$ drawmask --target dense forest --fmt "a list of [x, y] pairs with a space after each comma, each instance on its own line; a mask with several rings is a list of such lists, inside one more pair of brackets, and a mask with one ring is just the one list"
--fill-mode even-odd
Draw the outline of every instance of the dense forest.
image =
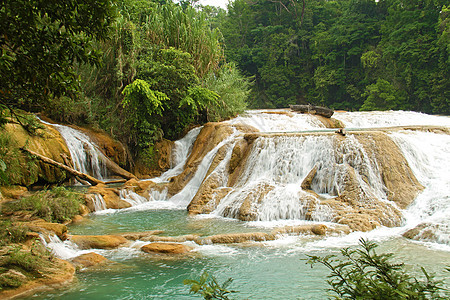
[[219, 26], [224, 36], [227, 61], [235, 61], [245, 74], [254, 78], [255, 85], [253, 89], [250, 102], [253, 107], [285, 107], [289, 104], [310, 103], [326, 105], [337, 109], [356, 110], [413, 110], [431, 113], [449, 114], [450, 110], [449, 100], [450, 96], [450, 8], [446, 0], [384, 0], [294, 1], [258, 1], [236, 0], [230, 4], [227, 12], [219, 12]]
[[134, 155], [152, 156], [153, 143], [162, 138], [177, 139], [192, 126], [209, 121], [218, 121], [234, 116], [248, 108], [279, 108], [294, 104], [316, 104], [344, 110], [380, 110], [399, 109], [441, 114], [450, 114], [450, 7], [445, 7], [446, 0], [342, 0], [338, 1], [316, 0], [231, 0], [227, 9], [198, 5], [195, 1], [109, 0], [96, 1], [74, 0], [52, 3], [42, 0], [2, 0], [0, 8], [0, 75], [0, 103], [3, 118], [14, 113], [20, 122], [26, 123], [26, 118], [17, 113], [17, 109], [32, 112], [43, 112], [55, 121], [99, 127], [127, 144]]

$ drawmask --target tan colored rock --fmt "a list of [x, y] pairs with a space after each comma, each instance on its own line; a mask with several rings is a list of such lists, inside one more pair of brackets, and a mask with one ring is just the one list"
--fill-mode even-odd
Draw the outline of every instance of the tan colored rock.
[[[101, 184], [98, 184], [98, 185], [90, 187], [88, 191], [89, 193], [96, 194], [94, 193], [100, 194], [103, 198], [105, 202], [107, 208], [115, 209], [119, 209], [131, 207], [131, 204], [126, 201], [121, 199], [119, 195], [119, 190], [115, 188], [110, 188], [105, 185]], [[87, 202], [87, 205], [91, 211], [94, 211], [93, 207], [93, 203], [91, 203]]]
[[29, 229], [31, 231], [37, 232], [45, 234], [50, 234], [52, 233], [58, 236], [61, 240], [65, 240], [67, 237], [67, 226], [62, 224], [57, 223], [53, 223], [47, 222], [41, 219], [39, 219], [34, 221], [26, 223], [25, 224]]
[[311, 232], [317, 235], [325, 235], [327, 233], [328, 227], [326, 225], [320, 224], [315, 224], [317, 225], [313, 225], [311, 229]]
[[71, 221], [73, 223], [80, 223], [84, 221], [85, 220], [81, 215], [77, 215], [73, 217]]
[[108, 259], [101, 255], [93, 252], [89, 252], [91, 253], [86, 253], [76, 257], [71, 260], [72, 264], [73, 264], [77, 267], [82, 267], [82, 268], [95, 266], [106, 263]]
[[154, 145], [153, 158], [151, 163], [148, 163], [148, 159], [138, 157], [135, 161], [134, 173], [141, 178], [152, 178], [160, 176], [164, 172], [168, 170], [171, 166], [172, 157], [172, 153], [174, 142], [164, 139], [163, 139]]
[[73, 242], [81, 249], [113, 249], [125, 244], [129, 241], [122, 236], [118, 235], [69, 235], [69, 240]]
[[186, 235], [175, 237], [160, 236], [154, 235], [150, 235], [148, 236], [143, 237], [139, 240], [143, 241], [154, 242], [165, 242], [178, 243], [182, 243], [188, 241], [198, 241], [200, 236], [196, 235]]
[[419, 192], [423, 190], [423, 186], [418, 182], [408, 164], [401, 151], [395, 143], [386, 133], [378, 132], [371, 132], [371, 133], [358, 135], [358, 140], [363, 144], [366, 151], [374, 154], [378, 162], [383, 182], [388, 190], [388, 199], [395, 202], [400, 208], [404, 209], [413, 202]]
[[209, 177], [205, 179], [194, 197], [187, 207], [188, 212], [191, 214], [206, 214], [212, 212], [217, 206], [222, 199], [228, 194], [231, 189], [229, 188], [223, 188], [221, 183], [221, 179], [217, 173], [212, 173]]
[[302, 182], [301, 187], [302, 189], [307, 191], [313, 189], [311, 188], [312, 182], [317, 173], [317, 166], [314, 166], [308, 174], [304, 179]]
[[272, 234], [261, 232], [249, 232], [247, 233], [240, 233], [224, 234], [214, 235], [202, 238], [200, 241], [201, 244], [222, 244], [241, 243], [251, 241], [267, 241], [276, 239]]
[[49, 268], [44, 268], [40, 270], [45, 276], [33, 280], [29, 280], [19, 287], [15, 289], [1, 290], [0, 293], [0, 299], [14, 299], [27, 297], [39, 292], [48, 291], [61, 288], [66, 286], [72, 282], [74, 277], [75, 269], [72, 264], [66, 261], [56, 258], [52, 258], [52, 266]]
[[150, 244], [144, 245], [141, 249], [143, 252], [157, 254], [183, 254], [187, 253], [193, 249], [193, 248], [183, 244], [175, 243], [152, 243]]
[[228, 186], [234, 186], [236, 183], [239, 177], [242, 173], [244, 169], [246, 162], [251, 151], [254, 140], [240, 139], [242, 140], [238, 140], [233, 150], [231, 160], [230, 158], [229, 171], [228, 169], [229, 175]]
[[[439, 242], [438, 239], [438, 235], [436, 235], [436, 231], [440, 231], [440, 225], [438, 224], [422, 223], [404, 233], [403, 234], [404, 237], [410, 239], [422, 241], [435, 242]], [[448, 231], [448, 228], [444, 228], [443, 231]]]
[[124, 168], [130, 165], [131, 158], [129, 152], [123, 144], [118, 141], [113, 139], [110, 135], [107, 134], [101, 130], [92, 128], [87, 128], [75, 126], [71, 126], [74, 128], [85, 133], [99, 148], [104, 154], [116, 164]]

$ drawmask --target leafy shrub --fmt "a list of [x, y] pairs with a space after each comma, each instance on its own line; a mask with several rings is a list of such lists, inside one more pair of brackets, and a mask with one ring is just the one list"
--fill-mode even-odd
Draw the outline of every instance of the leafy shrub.
[[80, 204], [82, 204], [83, 198], [81, 194], [70, 191], [62, 187], [57, 187], [50, 190], [40, 191], [28, 197], [23, 198], [15, 202], [12, 202], [5, 204], [5, 210], [16, 211], [22, 210], [31, 212], [35, 216], [42, 218], [50, 222], [63, 222], [71, 219], [80, 212]]
[[376, 254], [375, 249], [378, 245], [374, 242], [361, 239], [359, 249], [343, 248], [341, 252], [345, 259], [339, 259], [334, 255], [330, 255], [323, 257], [308, 255], [309, 259], [308, 262], [312, 266], [317, 263], [322, 264], [332, 271], [330, 274], [327, 281], [331, 287], [329, 290], [338, 295], [333, 298], [340, 299], [443, 299], [438, 293], [442, 291], [441, 282], [435, 281], [432, 276], [427, 273], [424, 268], [420, 268], [425, 276], [425, 281], [421, 281], [410, 275], [403, 269], [404, 263], [391, 263], [393, 253], [381, 254]]
[[227, 295], [236, 291], [231, 291], [226, 288], [232, 283], [232, 278], [227, 279], [222, 285], [218, 283], [215, 277], [210, 275], [205, 271], [201, 276], [197, 282], [197, 280], [185, 279], [182, 283], [186, 285], [191, 285], [190, 293], [198, 294], [204, 297], [204, 299], [210, 300], [211, 299], [220, 299], [225, 300], [229, 299]]

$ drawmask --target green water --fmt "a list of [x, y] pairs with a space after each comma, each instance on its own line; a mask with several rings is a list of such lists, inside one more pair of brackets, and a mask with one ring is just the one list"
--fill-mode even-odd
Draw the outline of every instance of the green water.
[[[35, 295], [33, 299], [201, 299], [197, 296], [190, 295], [188, 286], [184, 286], [182, 280], [189, 278], [197, 278], [204, 270], [215, 275], [221, 283], [229, 277], [234, 279], [231, 288], [240, 292], [232, 299], [327, 299], [327, 285], [325, 281], [328, 270], [321, 266], [311, 267], [305, 263], [306, 254], [317, 255], [338, 254], [339, 249], [336, 244], [348, 242], [350, 238], [333, 238], [326, 241], [309, 237], [287, 237], [281, 240], [264, 243], [253, 243], [249, 245], [207, 245], [197, 247], [193, 254], [180, 259], [174, 259], [142, 253], [137, 249], [123, 249], [108, 251], [97, 251], [116, 263], [96, 270], [86, 270], [77, 274], [78, 281], [68, 289], [43, 294]], [[205, 236], [212, 234], [263, 230], [235, 220], [189, 217], [184, 210], [151, 210], [149, 211], [124, 211], [106, 215], [92, 215], [89, 221], [69, 227], [70, 232], [76, 234], [100, 234], [154, 230], [165, 230], [164, 235], [173, 236], [185, 234], [197, 234]], [[443, 269], [450, 264], [450, 253], [430, 248], [423, 244], [414, 243], [400, 237], [391, 237], [383, 240], [380, 244], [379, 252], [394, 252], [399, 260], [405, 262], [408, 269], [413, 273], [420, 272], [418, 265], [422, 265], [428, 270], [437, 273], [438, 278], [445, 279], [448, 274]]]

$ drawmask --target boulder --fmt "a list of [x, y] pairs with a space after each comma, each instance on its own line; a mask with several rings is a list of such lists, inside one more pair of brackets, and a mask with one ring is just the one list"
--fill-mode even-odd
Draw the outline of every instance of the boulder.
[[21, 186], [1, 186], [0, 189], [0, 195], [2, 195], [0, 198], [0, 202], [4, 200], [6, 201], [9, 200], [15, 200], [21, 198], [24, 194], [28, 192], [28, 188]]
[[158, 235], [164, 233], [164, 231], [160, 230], [151, 230], [153, 231], [137, 232], [132, 232], [117, 234], [128, 240], [136, 241], [137, 240], [142, 240], [147, 237], [152, 236]]
[[69, 240], [76, 244], [80, 249], [113, 249], [117, 248], [122, 245], [127, 244], [128, 240], [122, 236], [118, 235], [69, 235]]
[[160, 176], [164, 172], [168, 170], [171, 166], [172, 157], [172, 153], [174, 142], [164, 139], [163, 139], [154, 145], [151, 162], [147, 157], [138, 157], [135, 161], [134, 173], [140, 178], [152, 178]]
[[404, 209], [410, 205], [414, 200], [419, 192], [423, 190], [424, 187], [420, 184], [414, 175], [401, 151], [397, 145], [386, 133], [380, 132], [370, 132], [372, 133], [361, 134], [357, 137], [359, 142], [364, 145], [364, 149], [376, 158], [384, 185], [386, 186], [389, 200], [395, 202], [400, 208]]
[[[421, 241], [442, 243], [446, 244], [450, 244], [450, 240], [448, 238], [448, 234], [446, 234], [448, 231], [448, 227], [445, 225], [425, 223], [422, 223], [402, 234], [404, 237], [409, 239]], [[444, 234], [439, 234], [439, 232], [443, 232]]]
[[92, 252], [88, 253], [86, 253], [71, 259], [72, 264], [76, 267], [80, 267], [82, 268], [95, 266], [106, 263], [109, 260], [102, 255]]
[[184, 254], [190, 252], [193, 248], [189, 246], [183, 244], [175, 243], [161, 243], [155, 242], [157, 243], [153, 243], [145, 245], [141, 248], [142, 251], [147, 253], [160, 254]]

